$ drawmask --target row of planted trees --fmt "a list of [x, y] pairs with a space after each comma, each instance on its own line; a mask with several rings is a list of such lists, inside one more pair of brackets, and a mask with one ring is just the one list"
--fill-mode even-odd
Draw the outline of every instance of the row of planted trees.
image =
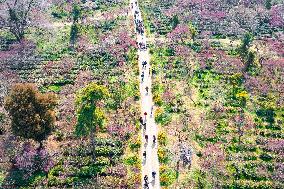
[[[7, 184], [12, 184], [8, 180], [17, 178], [21, 180], [15, 183], [28, 184], [30, 178], [35, 174], [47, 175], [48, 172], [54, 165], [53, 159], [44, 146], [44, 142], [53, 131], [55, 129], [56, 117], [56, 113], [55, 109], [58, 101], [57, 96], [51, 93], [41, 94], [33, 84], [15, 84], [12, 88], [5, 100], [5, 107], [11, 119], [11, 130], [14, 135], [19, 137], [21, 141], [24, 141], [22, 152], [11, 158], [10, 161], [13, 165], [9, 176], [7, 176]], [[89, 136], [90, 141], [93, 160], [94, 163], [96, 159], [96, 139], [96, 132], [100, 129], [102, 129], [106, 120], [107, 120], [103, 109], [103, 100], [109, 98], [110, 96], [108, 89], [103, 86], [91, 83], [84, 88], [78, 91], [76, 95], [77, 121], [74, 133], [78, 136]], [[33, 141], [37, 142], [40, 145], [36, 148], [32, 145]]]

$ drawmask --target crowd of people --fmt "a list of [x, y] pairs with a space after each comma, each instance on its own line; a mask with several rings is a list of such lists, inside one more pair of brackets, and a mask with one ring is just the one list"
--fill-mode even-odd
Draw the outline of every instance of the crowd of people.
[[[134, 22], [136, 27], [136, 31], [138, 35], [140, 35], [142, 40], [139, 42], [137, 42], [137, 45], [140, 51], [147, 51], [147, 46], [145, 41], [144, 43], [144, 27], [143, 23], [141, 19], [140, 13], [137, 2], [136, 0], [135, 2], [131, 4], [132, 9], [134, 9]], [[144, 120], [141, 116], [139, 120], [141, 127], [143, 129], [145, 137], [145, 141], [146, 145], [147, 146], [149, 142], [149, 136], [146, 132], [147, 119], [146, 118], [148, 114], [146, 113], [148, 112], [144, 112]], [[143, 83], [145, 79], [145, 74], [147, 67], [148, 64], [146, 60], [142, 61], [141, 60], [142, 67], [141, 78], [141, 82]], [[149, 188], [149, 181], [148, 176], [146, 173], [144, 176], [144, 188]], [[152, 147], [156, 146], [157, 139], [155, 135], [153, 135], [152, 138]], [[156, 171], [152, 170], [152, 182], [155, 181]], [[143, 155], [144, 162], [146, 162], [146, 157], [147, 153], [145, 148], [142, 155]], [[147, 85], [143, 87], [145, 87], [146, 95], [148, 95], [150, 89]], [[153, 104], [151, 107], [150, 117], [154, 116], [153, 115]], [[149, 65], [149, 77], [151, 72]]]

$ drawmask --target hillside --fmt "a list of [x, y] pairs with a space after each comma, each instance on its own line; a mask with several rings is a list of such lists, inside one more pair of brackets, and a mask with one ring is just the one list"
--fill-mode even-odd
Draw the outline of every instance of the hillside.
[[[229, 0], [129, 0], [53, 0], [43, 1], [21, 0], [5, 0], [0, 2], [0, 182], [0, 188], [127, 188], [220, 189], [284, 189], [284, 44], [284, 0], [257, 0], [251, 1]], [[155, 170], [156, 178], [150, 175]]]

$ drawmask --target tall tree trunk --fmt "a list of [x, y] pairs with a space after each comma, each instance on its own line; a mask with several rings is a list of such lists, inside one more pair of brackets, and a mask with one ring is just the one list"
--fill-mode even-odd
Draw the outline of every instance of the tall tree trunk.
[[240, 125], [238, 128], [238, 134], [239, 146], [241, 143], [241, 138], [242, 134], [241, 127]]
[[176, 166], [176, 173], [177, 183], [179, 183], [179, 176], [180, 164], [180, 160], [178, 160]]
[[43, 148], [43, 141], [39, 141], [39, 145], [38, 150], [37, 148], [38, 154]]
[[93, 159], [95, 162], [96, 158], [96, 151], [95, 153], [96, 148], [95, 135], [95, 130], [93, 127], [91, 130], [91, 135], [90, 136], [91, 138], [92, 152]]

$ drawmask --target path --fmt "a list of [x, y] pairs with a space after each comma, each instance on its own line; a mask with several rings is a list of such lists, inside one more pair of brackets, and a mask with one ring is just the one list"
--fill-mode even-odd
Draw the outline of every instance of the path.
[[[138, 50], [139, 74], [140, 85], [141, 105], [141, 115], [146, 123], [146, 131], [142, 126], [141, 136], [142, 134], [141, 158], [142, 156], [142, 188], [146, 188], [144, 178], [146, 174], [148, 177], [149, 185], [148, 185], [150, 189], [160, 189], [159, 170], [159, 165], [157, 153], [157, 140], [158, 130], [154, 120], [154, 110], [151, 110], [153, 105], [151, 89], [151, 85], [150, 60], [150, 56], [148, 50]], [[135, 0], [130, 0], [130, 5], [134, 19], [136, 14], [136, 21], [142, 21], [141, 13], [139, 9], [138, 2]], [[137, 44], [141, 43], [146, 44], [147, 40], [145, 34], [139, 34], [137, 31]], [[152, 178], [152, 172], [155, 171], [156, 173], [155, 179]], [[156, 138], [156, 143], [153, 142], [153, 136], [157, 137]], [[144, 67], [144, 69], [142, 65], [145, 60], [147, 63]], [[148, 143], [145, 139], [145, 135], [148, 135]], [[143, 154], [146, 150], [146, 160], [143, 156]], [[144, 79], [143, 82], [141, 76], [144, 72]], [[148, 87], [148, 94], [146, 91], [146, 87]], [[148, 112], [145, 117], [144, 112]], [[151, 116], [151, 111], [153, 113]]]

